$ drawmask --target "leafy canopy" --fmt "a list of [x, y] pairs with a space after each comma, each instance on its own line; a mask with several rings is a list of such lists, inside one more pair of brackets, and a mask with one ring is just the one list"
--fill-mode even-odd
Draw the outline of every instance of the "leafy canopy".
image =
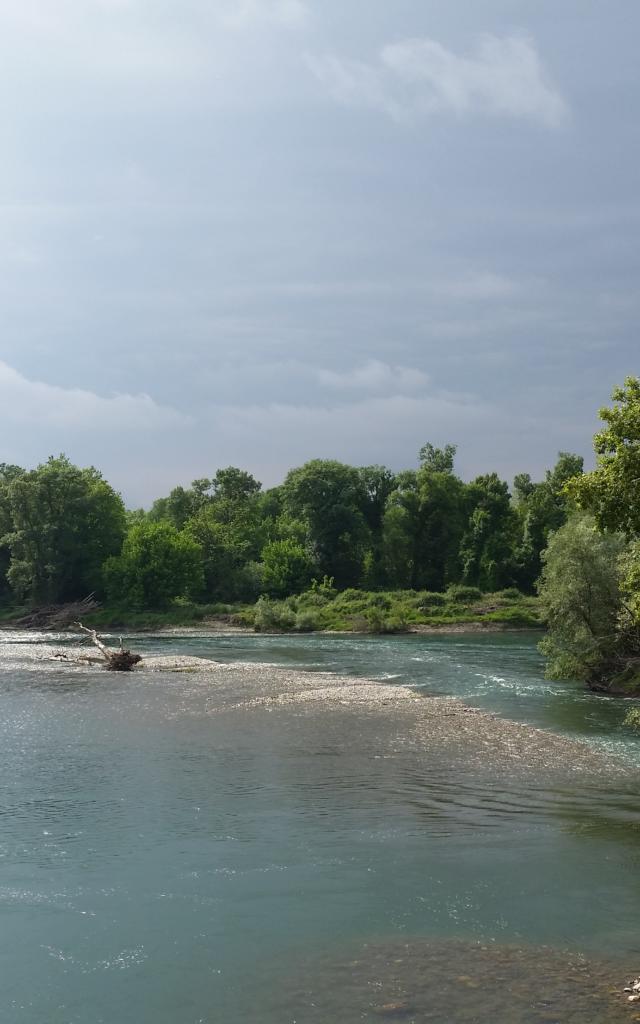
[[614, 406], [600, 410], [599, 416], [607, 426], [594, 436], [594, 449], [597, 455], [597, 469], [569, 482], [569, 491], [581, 508], [591, 511], [601, 529], [620, 530], [629, 537], [640, 537], [640, 377], [627, 377], [623, 386], [615, 388], [612, 394]]
[[14, 592], [21, 597], [28, 597], [33, 603], [66, 601], [81, 597], [100, 587], [102, 565], [106, 558], [120, 550], [126, 527], [125, 508], [120, 497], [93, 467], [80, 470], [62, 454], [29, 472], [16, 473], [13, 466], [9, 470], [10, 481], [5, 491], [4, 501], [11, 527], [4, 540], [10, 551], [10, 564], [7, 575]]
[[107, 560], [104, 571], [108, 600], [116, 606], [130, 608], [137, 611], [166, 609], [176, 597], [196, 597], [202, 587], [202, 550], [196, 542], [167, 522], [142, 522], [132, 527], [126, 537], [121, 554]]

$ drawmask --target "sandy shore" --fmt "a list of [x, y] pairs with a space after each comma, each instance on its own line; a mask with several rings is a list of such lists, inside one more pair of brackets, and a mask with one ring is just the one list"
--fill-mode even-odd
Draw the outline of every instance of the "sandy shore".
[[[312, 716], [317, 727], [319, 713], [330, 730], [332, 716], [353, 715], [354, 730], [381, 741], [387, 753], [409, 752], [436, 754], [450, 760], [463, 758], [465, 764], [510, 769], [596, 774], [633, 773], [629, 765], [590, 745], [470, 707], [456, 698], [428, 695], [409, 686], [326, 673], [276, 667], [267, 663], [221, 663], [194, 656], [146, 656], [135, 671], [162, 685], [162, 678], [182, 674], [196, 689], [207, 694], [207, 713], [218, 714]], [[5, 647], [6, 667], [38, 667], [101, 675], [104, 671], [102, 663], [88, 664], [86, 658], [95, 655], [91, 648], [74, 649], [18, 642]]]
[[[623, 762], [613, 763], [611, 757], [587, 744], [472, 708], [455, 698], [429, 696], [407, 686], [317, 672], [308, 672], [278, 668], [268, 664], [206, 664], [206, 683], [212, 687], [210, 714], [276, 714], [283, 712], [317, 717], [319, 711], [329, 723], [331, 715], [354, 715], [354, 730], [365, 724], [367, 733], [375, 732], [376, 720], [387, 738], [390, 752], [427, 750], [451, 757], [463, 755], [465, 763], [527, 770], [598, 774], [619, 771], [626, 774], [630, 770]], [[202, 666], [196, 665], [197, 659], [183, 659], [175, 668], [200, 673]], [[169, 659], [148, 659], [146, 668], [167, 670]], [[219, 687], [225, 698], [217, 700], [216, 691]]]

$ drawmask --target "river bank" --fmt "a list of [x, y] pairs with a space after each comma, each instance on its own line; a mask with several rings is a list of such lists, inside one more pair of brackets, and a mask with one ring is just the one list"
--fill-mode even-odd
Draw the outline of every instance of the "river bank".
[[356, 590], [336, 591], [330, 587], [320, 587], [302, 594], [279, 599], [260, 597], [254, 604], [210, 605], [180, 601], [160, 610], [136, 610], [126, 607], [98, 606], [82, 616], [77, 612], [78, 605], [38, 608], [5, 608], [0, 614], [0, 626], [11, 628], [59, 629], [82, 618], [83, 624], [99, 630], [148, 631], [175, 628], [242, 630], [266, 634], [341, 633], [386, 635], [421, 632], [495, 631], [510, 629], [543, 629], [537, 599], [512, 589], [485, 595], [473, 587], [453, 586], [443, 593], [420, 591], [369, 592]]

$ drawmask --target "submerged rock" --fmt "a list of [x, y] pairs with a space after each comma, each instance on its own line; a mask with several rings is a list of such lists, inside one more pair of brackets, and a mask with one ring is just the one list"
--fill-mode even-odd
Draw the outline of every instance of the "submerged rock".
[[580, 956], [545, 947], [520, 947], [490, 943], [417, 939], [403, 944], [396, 942], [368, 944], [358, 949], [356, 961], [345, 951], [349, 968], [345, 970], [345, 959], [334, 955], [313, 959], [284, 987], [279, 1008], [283, 1020], [295, 1019], [301, 1024], [374, 1022], [384, 1019], [406, 1020], [419, 1024], [540, 1024], [629, 1024], [629, 1007], [614, 987], [619, 965], [589, 962]]

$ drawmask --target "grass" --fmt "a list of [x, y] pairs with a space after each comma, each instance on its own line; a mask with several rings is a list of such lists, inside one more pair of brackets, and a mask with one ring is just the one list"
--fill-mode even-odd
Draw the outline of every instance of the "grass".
[[0, 607], [0, 623], [6, 623], [8, 624], [14, 620], [27, 615], [30, 611], [29, 607], [20, 605]]
[[219, 604], [197, 604], [192, 602], [178, 601], [167, 609], [161, 610], [133, 611], [129, 609], [110, 606], [104, 606], [86, 618], [84, 624], [95, 629], [125, 628], [129, 630], [151, 630], [169, 627], [196, 626], [200, 624], [206, 619], [224, 617], [237, 610], [234, 606]]
[[537, 599], [512, 590], [484, 595], [473, 588], [452, 588], [443, 594], [420, 591], [371, 592], [348, 590], [338, 594], [318, 588], [304, 594], [282, 600], [259, 599], [256, 605], [245, 609], [237, 616], [242, 623], [260, 632], [298, 632], [321, 631], [383, 633], [405, 632], [416, 626], [445, 626], [483, 623], [515, 628], [541, 628], [543, 624], [540, 619]]
[[[473, 587], [453, 586], [443, 593], [410, 590], [400, 591], [370, 592], [351, 589], [339, 593], [328, 586], [320, 585], [305, 593], [279, 600], [262, 597], [253, 605], [203, 604], [180, 600], [164, 610], [133, 611], [123, 607], [105, 606], [86, 618], [85, 624], [95, 629], [154, 630], [170, 627], [198, 626], [207, 620], [214, 619], [266, 633], [327, 631], [384, 634], [403, 633], [420, 626], [443, 627], [484, 624], [509, 628], [542, 628], [537, 598], [524, 595], [513, 589], [485, 595]], [[9, 622], [29, 609], [12, 607], [0, 610], [0, 622]]]

